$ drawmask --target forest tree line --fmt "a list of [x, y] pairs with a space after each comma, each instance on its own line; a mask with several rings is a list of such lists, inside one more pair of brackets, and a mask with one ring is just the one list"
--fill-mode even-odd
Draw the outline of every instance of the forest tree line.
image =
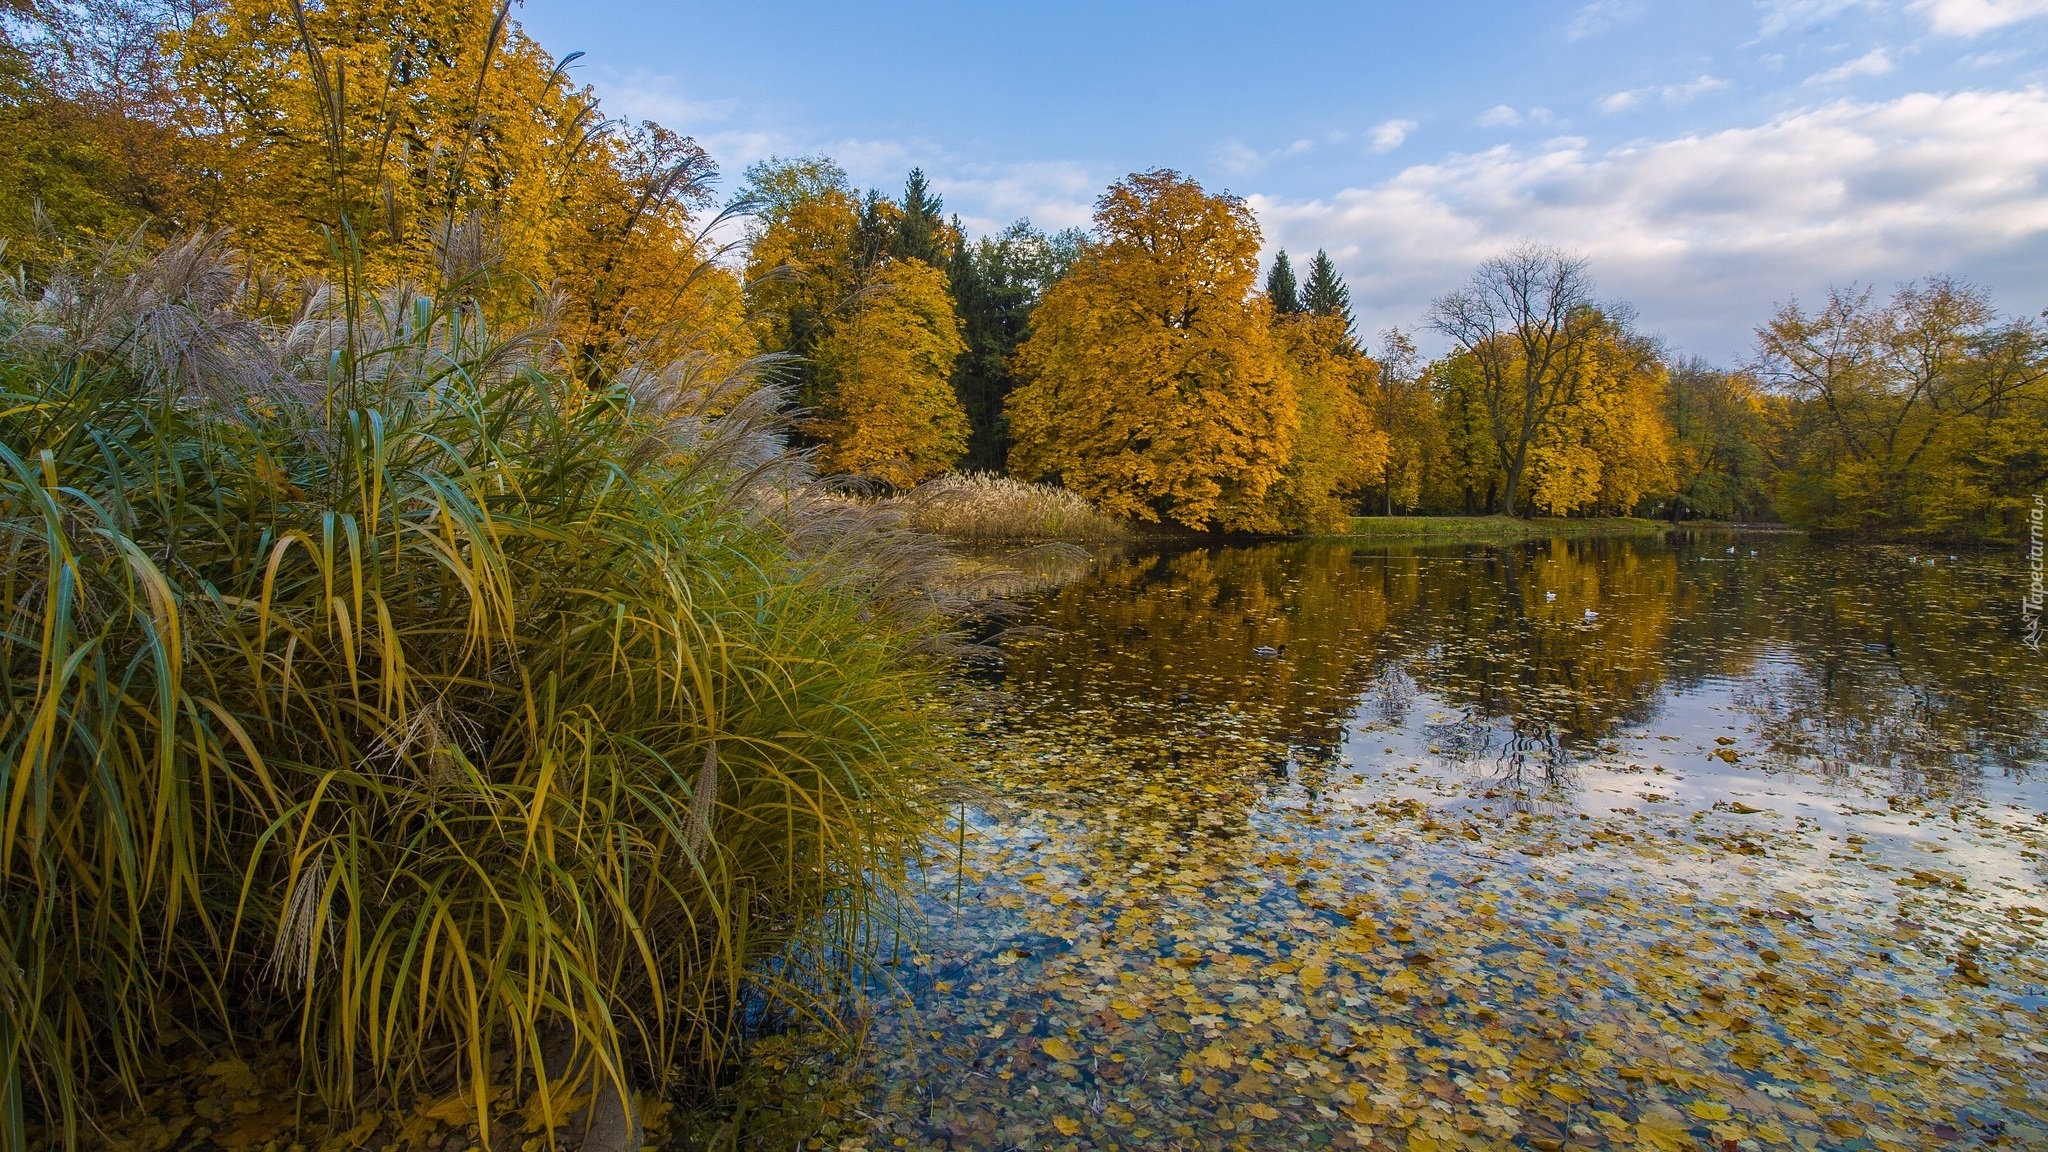
[[788, 382], [800, 432], [827, 469], [901, 487], [959, 468], [1060, 483], [1119, 515], [1201, 531], [1329, 531], [1354, 513], [1489, 513], [1779, 520], [1824, 530], [1897, 537], [2010, 538], [2030, 496], [2048, 482], [2048, 334], [2038, 318], [2003, 314], [1983, 289], [1938, 276], [1881, 295], [1865, 287], [1835, 290], [1818, 307], [1784, 303], [1760, 326], [1749, 362], [1728, 369], [1676, 354], [1641, 331], [1627, 303], [1598, 298], [1583, 260], [1534, 245], [1500, 255], [1426, 307], [1422, 326], [1448, 354], [1424, 361], [1416, 331], [1360, 336], [1332, 259], [1319, 251], [1299, 276], [1284, 251], [1262, 266], [1263, 235], [1247, 204], [1168, 170], [1132, 174], [1101, 195], [1091, 228], [1048, 234], [1022, 221], [993, 235], [970, 237], [918, 171], [897, 196], [859, 188], [826, 157], [769, 160], [749, 168], [736, 195], [716, 198], [717, 165], [695, 141], [659, 124], [618, 122], [503, 10], [372, 0], [310, 8], [262, 0], [230, 0], [148, 19], [130, 4], [11, 7], [0, 65], [0, 217], [9, 259], [30, 280], [67, 253], [135, 233], [231, 229], [254, 282], [288, 313], [317, 274], [450, 285], [509, 315], [544, 300], [556, 337], [588, 380], [684, 352], [729, 364], [755, 359]]

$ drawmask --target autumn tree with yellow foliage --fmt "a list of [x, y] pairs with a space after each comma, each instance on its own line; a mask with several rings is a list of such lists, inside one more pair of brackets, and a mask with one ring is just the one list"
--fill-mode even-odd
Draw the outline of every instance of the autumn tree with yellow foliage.
[[166, 230], [229, 230], [278, 309], [292, 308], [296, 285], [320, 276], [368, 286], [406, 282], [471, 298], [493, 317], [529, 314], [537, 290], [550, 298], [551, 331], [584, 379], [683, 350], [731, 358], [744, 354], [739, 280], [712, 257], [714, 162], [695, 141], [651, 122], [629, 127], [606, 119], [593, 92], [568, 81], [566, 67], [525, 35], [506, 7], [368, 0], [307, 6], [283, 0], [224, 0], [188, 10], [132, 5], [49, 6], [42, 39], [9, 44], [0, 57], [0, 77], [56, 59], [35, 45], [111, 40], [148, 68], [87, 70], [100, 79], [71, 91], [31, 92], [43, 119], [0, 124], [6, 150], [20, 153], [47, 135], [51, 116], [80, 124], [59, 164], [23, 175], [47, 213], [103, 240], [114, 226], [152, 220]]
[[1471, 382], [1503, 477], [1497, 509], [1511, 513], [1519, 509], [1531, 450], [1568, 400], [1600, 325], [1585, 260], [1559, 250], [1535, 245], [1523, 245], [1483, 263], [1467, 284], [1436, 299], [1430, 306], [1428, 325], [1457, 344], [1476, 375]]
[[1912, 538], [2014, 538], [2023, 535], [2022, 518], [2048, 477], [2048, 328], [2032, 317], [2001, 317], [1988, 291], [1953, 279], [1935, 278], [1902, 286], [1890, 300], [1879, 304], [1868, 290], [1834, 290], [1817, 313], [1788, 302], [1759, 330], [1755, 369], [1778, 394], [1792, 401], [1776, 494], [1788, 515], [1823, 530]]
[[1437, 416], [1429, 378], [1412, 338], [1398, 328], [1389, 328], [1380, 334], [1381, 351], [1373, 361], [1375, 371], [1370, 403], [1379, 432], [1385, 437], [1386, 451], [1378, 481], [1381, 510], [1392, 517], [1397, 507], [1414, 508], [1424, 503], [1426, 480], [1445, 454], [1443, 430]]
[[809, 428], [822, 443], [820, 462], [830, 471], [871, 476], [905, 488], [947, 470], [967, 451], [970, 424], [950, 385], [952, 366], [965, 348], [944, 273], [918, 260], [905, 258], [879, 270], [864, 302], [850, 309], [819, 348], [819, 368], [831, 386]]
[[1016, 355], [1025, 384], [1010, 395], [1011, 471], [1028, 479], [1055, 479], [1113, 513], [1149, 522], [1168, 520], [1195, 530], [1256, 528], [1273, 522], [1266, 500], [1293, 457], [1301, 422], [1299, 394], [1274, 337], [1270, 305], [1254, 292], [1261, 234], [1248, 206], [1235, 196], [1212, 194], [1178, 172], [1158, 170], [1133, 175], [1113, 185], [1096, 203], [1093, 235], [1072, 270], [1048, 291], [1033, 315], [1033, 333]]
[[1784, 398], [1767, 395], [1751, 373], [1716, 369], [1696, 357], [1682, 360], [1669, 367], [1665, 410], [1672, 429], [1673, 492], [1666, 513], [1674, 521], [1702, 517], [1751, 521], [1775, 518], [1769, 490], [1778, 431], [1789, 408]]
[[1389, 442], [1368, 402], [1378, 391], [1379, 366], [1355, 347], [1348, 334], [1348, 316], [1304, 311], [1290, 316], [1276, 316], [1275, 335], [1282, 366], [1296, 393], [1299, 418], [1293, 451], [1264, 502], [1265, 519], [1247, 526], [1298, 532], [1340, 532], [1348, 526], [1348, 495], [1384, 474]]
[[906, 206], [873, 193], [858, 198], [842, 170], [826, 159], [768, 161], [749, 170], [750, 191], [760, 208], [750, 245], [747, 275], [761, 351], [790, 356], [803, 433], [817, 443], [823, 468], [909, 486], [947, 470], [966, 453], [971, 428], [951, 384], [954, 365], [966, 347], [945, 271], [909, 252], [948, 257], [957, 238], [934, 220], [938, 201], [927, 197], [920, 173], [913, 173]]
[[1567, 381], [1563, 397], [1552, 417], [1541, 424], [1528, 451], [1529, 499], [1536, 508], [1553, 516], [1580, 513], [1628, 514], [1649, 494], [1668, 492], [1671, 484], [1670, 429], [1664, 413], [1667, 372], [1653, 343], [1628, 331], [1619, 320], [1601, 315]]

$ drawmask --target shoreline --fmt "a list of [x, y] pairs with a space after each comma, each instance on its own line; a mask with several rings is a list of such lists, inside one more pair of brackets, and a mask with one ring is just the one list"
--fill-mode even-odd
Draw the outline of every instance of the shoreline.
[[1693, 520], [1676, 523], [1634, 517], [1566, 518], [1521, 518], [1497, 515], [1483, 516], [1420, 515], [1416, 516], [1353, 516], [1348, 531], [1304, 537], [1310, 539], [1424, 540], [1441, 543], [1490, 543], [1562, 538], [1589, 538], [1657, 536], [1676, 531], [1706, 530], [1730, 532], [1798, 533], [1802, 530], [1781, 524], [1749, 524], [1720, 521]]

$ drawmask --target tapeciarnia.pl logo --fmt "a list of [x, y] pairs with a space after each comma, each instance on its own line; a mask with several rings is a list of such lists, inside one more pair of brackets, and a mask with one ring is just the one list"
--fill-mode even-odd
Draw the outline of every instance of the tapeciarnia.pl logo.
[[2048, 601], [2048, 589], [2044, 589], [2044, 583], [2048, 583], [2048, 572], [2044, 572], [2044, 501], [2044, 495], [2037, 493], [2029, 510], [2030, 540], [2029, 558], [2030, 568], [2028, 588], [2022, 602], [2023, 644], [2038, 654], [2041, 648], [2044, 601]]

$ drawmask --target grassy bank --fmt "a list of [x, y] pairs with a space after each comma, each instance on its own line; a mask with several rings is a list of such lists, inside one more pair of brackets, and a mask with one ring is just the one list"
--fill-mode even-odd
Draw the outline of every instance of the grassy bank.
[[1487, 543], [1510, 542], [1561, 537], [1634, 536], [1657, 535], [1674, 527], [1667, 522], [1630, 517], [1614, 517], [1579, 519], [1556, 518], [1525, 519], [1505, 516], [1354, 516], [1343, 538], [1350, 538]]

